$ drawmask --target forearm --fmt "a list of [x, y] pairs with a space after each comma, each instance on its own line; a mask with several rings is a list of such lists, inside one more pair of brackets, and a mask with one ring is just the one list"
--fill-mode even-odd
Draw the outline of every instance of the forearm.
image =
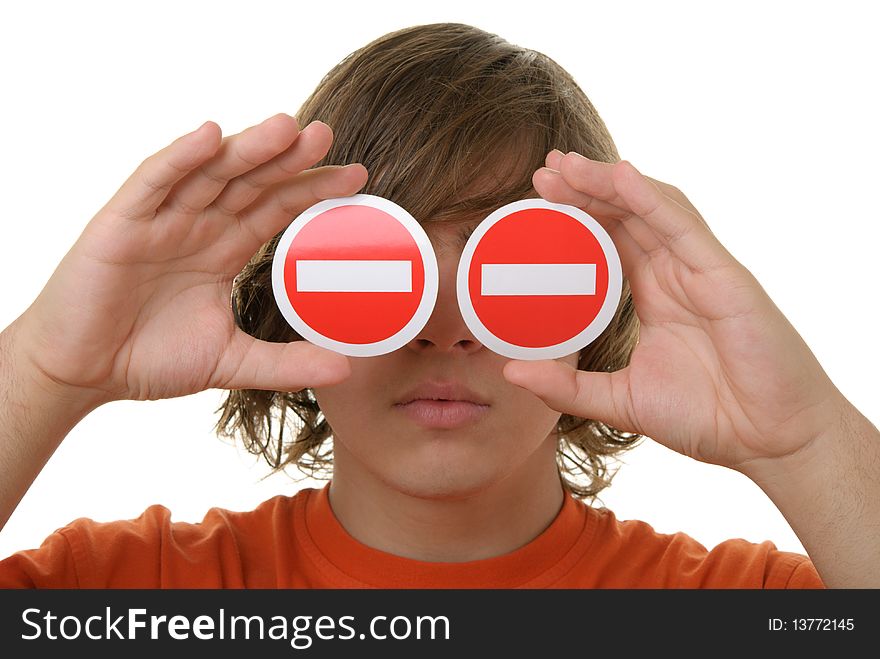
[[98, 405], [78, 392], [70, 391], [43, 378], [29, 368], [18, 347], [16, 338], [21, 329], [20, 318], [0, 333], [0, 528], [2, 528], [25, 493], [63, 439], [76, 424]]
[[839, 420], [799, 455], [786, 458], [786, 462], [748, 474], [767, 494], [783, 514], [801, 541], [827, 587], [832, 588], [880, 588], [880, 431], [852, 405], [847, 404]]

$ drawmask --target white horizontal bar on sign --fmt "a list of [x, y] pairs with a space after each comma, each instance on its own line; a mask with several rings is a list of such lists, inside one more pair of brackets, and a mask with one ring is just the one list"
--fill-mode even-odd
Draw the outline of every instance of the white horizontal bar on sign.
[[564, 264], [542, 263], [532, 264], [518, 263], [516, 264], [483, 264], [481, 291], [482, 296], [512, 296], [528, 295], [532, 296], [575, 295], [596, 295], [596, 264]]
[[297, 260], [296, 265], [297, 292], [412, 292], [412, 263], [407, 260]]

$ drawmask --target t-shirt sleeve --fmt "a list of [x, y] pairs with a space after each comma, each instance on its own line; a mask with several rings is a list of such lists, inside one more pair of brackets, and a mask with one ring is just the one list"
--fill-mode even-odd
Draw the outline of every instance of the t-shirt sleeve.
[[799, 554], [795, 554], [797, 561], [784, 588], [795, 589], [824, 589], [825, 585], [812, 562], [808, 557]]
[[17, 552], [0, 562], [0, 588], [81, 588], [78, 578], [77, 570], [72, 551], [65, 534], [59, 530], [47, 537], [39, 548]]
[[724, 540], [710, 549], [687, 534], [680, 532], [670, 534], [658, 533], [650, 524], [637, 520], [617, 521], [613, 512], [602, 508], [598, 534], [603, 540], [592, 552], [593, 561], [602, 575], [600, 584], [612, 587], [709, 589], [819, 589], [826, 588], [809, 557], [801, 553], [779, 550], [773, 541], [753, 542], [738, 538]]
[[0, 562], [0, 588], [39, 588], [144, 589], [167, 588], [240, 588], [245, 583], [238, 541], [231, 529], [226, 511], [211, 509], [200, 523], [172, 522], [170, 511], [162, 505], [149, 506], [137, 519], [101, 523], [83, 517], [51, 534], [39, 548], [18, 552]]
[[161, 548], [162, 529], [170, 527], [170, 512], [162, 506], [151, 506], [137, 519], [102, 523], [86, 518], [78, 519], [48, 536], [39, 548], [20, 551], [0, 561], [0, 587], [7, 588], [155, 588], [159, 581], [159, 556]]
[[794, 552], [779, 550], [772, 541], [754, 543], [741, 539], [731, 539], [721, 543], [709, 551], [705, 559], [705, 571], [704, 578], [708, 587], [719, 587], [779, 589], [821, 589], [825, 588], [819, 574], [808, 556]]

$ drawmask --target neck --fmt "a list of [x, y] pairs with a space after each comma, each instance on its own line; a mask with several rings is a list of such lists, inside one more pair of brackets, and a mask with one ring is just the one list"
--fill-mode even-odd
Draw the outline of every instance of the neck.
[[460, 562], [478, 560], [499, 556], [518, 549], [540, 535], [555, 519], [564, 501], [564, 494], [555, 462], [556, 436], [552, 434], [516, 471], [499, 481], [462, 496], [427, 497], [404, 491], [364, 470], [340, 441], [334, 444], [334, 475], [328, 493], [334, 515], [349, 535], [365, 545], [397, 556], [431, 562]]

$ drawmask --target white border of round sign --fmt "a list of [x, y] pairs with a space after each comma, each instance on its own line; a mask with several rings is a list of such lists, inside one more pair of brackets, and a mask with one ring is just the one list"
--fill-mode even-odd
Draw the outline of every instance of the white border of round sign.
[[[622, 290], [622, 271], [619, 255], [610, 237], [597, 221], [579, 208], [569, 205], [550, 202], [543, 199], [534, 198], [512, 202], [494, 211], [479, 224], [464, 247], [458, 267], [456, 280], [457, 296], [463, 319], [474, 336], [484, 345], [495, 352], [509, 358], [525, 360], [554, 359], [575, 353], [592, 342], [602, 333], [612, 320], [619, 304]], [[555, 210], [571, 216], [586, 226], [596, 238], [604, 252], [608, 267], [608, 288], [605, 300], [596, 317], [585, 329], [571, 339], [555, 345], [536, 348], [516, 345], [496, 337], [482, 322], [476, 313], [469, 296], [468, 273], [477, 245], [495, 223], [515, 212], [533, 208], [543, 208]]]
[[[346, 197], [323, 200], [310, 207], [295, 218], [284, 232], [277, 246], [273, 257], [272, 280], [274, 297], [281, 312], [293, 329], [309, 342], [349, 356], [366, 357], [389, 353], [407, 344], [420, 332], [430, 317], [436, 302], [439, 282], [439, 273], [435, 254], [429, 238], [422, 227], [405, 209], [385, 198], [361, 193]], [[312, 219], [331, 209], [348, 205], [360, 205], [373, 207], [391, 215], [409, 232], [419, 249], [424, 267], [424, 286], [420, 302], [412, 318], [402, 329], [387, 339], [367, 344], [355, 344], [338, 341], [325, 336], [310, 327], [296, 312], [288, 299], [284, 282], [284, 272], [286, 257], [294, 238]]]

